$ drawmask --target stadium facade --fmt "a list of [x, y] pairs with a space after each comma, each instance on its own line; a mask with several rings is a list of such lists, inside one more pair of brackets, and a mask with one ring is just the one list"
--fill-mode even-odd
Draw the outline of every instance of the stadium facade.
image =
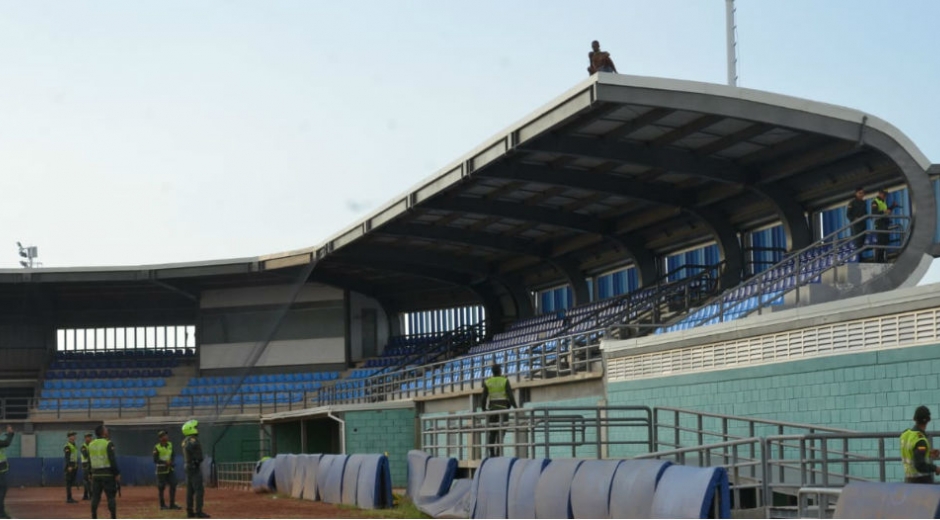
[[[184, 264], [0, 271], [1, 414], [25, 430], [8, 453], [16, 457], [58, 457], [65, 431], [104, 422], [112, 426], [123, 453], [149, 454], [149, 432], [196, 417], [210, 425], [206, 435], [217, 462], [245, 461], [276, 452], [390, 452], [395, 483], [403, 484], [406, 450], [440, 442], [428, 429], [435, 419], [473, 412], [487, 367], [496, 360], [506, 367], [523, 407], [651, 407], [658, 415], [683, 411], [722, 415], [862, 431], [900, 431], [916, 405], [940, 402], [940, 387], [934, 374], [940, 369], [939, 298], [933, 287], [913, 288], [937, 254], [940, 172], [898, 128], [861, 111], [763, 92], [711, 84], [598, 73], [316, 247], [259, 257]], [[886, 229], [865, 220], [866, 233], [857, 236], [844, 211], [857, 186], [885, 191], [896, 209]], [[472, 434], [458, 433], [455, 443], [476, 444]], [[461, 458], [470, 466], [477, 457], [470, 448]]]

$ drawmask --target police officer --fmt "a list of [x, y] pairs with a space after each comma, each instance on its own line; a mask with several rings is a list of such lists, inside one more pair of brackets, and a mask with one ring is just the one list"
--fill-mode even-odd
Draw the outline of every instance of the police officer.
[[[156, 468], [156, 472], [160, 506], [160, 510], [178, 510], [182, 508], [175, 503], [177, 482], [174, 469], [174, 452], [172, 443], [168, 439], [168, 434], [164, 429], [157, 433], [159, 442], [155, 445], [153, 452], [153, 458]], [[167, 507], [164, 497], [164, 489], [169, 485], [169, 497], [170, 505]]]
[[186, 477], [186, 506], [188, 518], [210, 518], [210, 515], [203, 512], [204, 488], [201, 466], [204, 457], [198, 437], [198, 420], [191, 420], [182, 425], [182, 432], [185, 437], [183, 442], [184, 462]]
[[72, 496], [72, 489], [76, 481], [78, 469], [81, 463], [81, 459], [79, 451], [75, 444], [76, 432], [70, 431], [67, 435], [67, 442], [64, 447], [64, 468], [66, 489], [67, 499], [67, 503], [79, 503]]
[[876, 197], [871, 201], [871, 213], [880, 217], [875, 220], [874, 227], [876, 231], [875, 240], [877, 247], [874, 252], [875, 262], [880, 263], [886, 262], [887, 248], [889, 240], [889, 235], [888, 231], [890, 220], [889, 218], [892, 212], [897, 206], [893, 204], [889, 206], [886, 201], [887, 193], [885, 190], [879, 190]]
[[116, 517], [116, 499], [117, 489], [120, 482], [120, 472], [118, 467], [114, 443], [110, 441], [110, 434], [107, 427], [99, 424], [95, 429], [96, 439], [89, 446], [90, 465], [92, 473], [91, 519], [97, 518], [97, 511], [101, 498], [102, 491], [106, 494], [109, 511], [112, 519]]
[[940, 450], [931, 449], [929, 440], [925, 434], [927, 425], [931, 419], [930, 410], [925, 406], [920, 406], [915, 410], [914, 419], [915, 425], [901, 434], [900, 439], [901, 456], [905, 474], [905, 483], [934, 483], [934, 475], [940, 474], [940, 468], [931, 462], [940, 456]]
[[[492, 375], [484, 381], [484, 385], [482, 397], [482, 406], [484, 411], [491, 411], [504, 410], [517, 407], [514, 398], [508, 379], [502, 376], [500, 365], [495, 363], [491, 367]], [[489, 429], [487, 442], [489, 446], [489, 456], [493, 457], [500, 456], [503, 432], [499, 424], [507, 419], [507, 413], [487, 415], [487, 421], [489, 425]]]
[[93, 433], [86, 433], [84, 436], [84, 442], [80, 448], [83, 485], [84, 490], [82, 500], [89, 500], [91, 497], [91, 473], [89, 453], [88, 448], [93, 439]]
[[14, 430], [9, 424], [6, 428], [4, 435], [0, 436], [0, 518], [5, 519], [11, 518], [6, 514], [4, 502], [7, 490], [7, 474], [9, 467], [5, 451], [11, 444], [14, 436]]

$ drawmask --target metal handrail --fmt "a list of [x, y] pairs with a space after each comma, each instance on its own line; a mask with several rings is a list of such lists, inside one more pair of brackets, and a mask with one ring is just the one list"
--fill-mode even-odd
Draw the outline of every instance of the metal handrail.
[[[855, 235], [840, 236], [857, 224], [867, 220], [885, 218], [881, 216], [868, 215], [851, 222], [811, 244], [788, 255], [783, 259], [760, 273], [721, 293], [707, 300], [696, 308], [690, 309], [686, 316], [661, 325], [662, 329], [681, 322], [696, 312], [717, 304], [716, 313], [701, 317], [692, 323], [693, 328], [716, 318], [721, 322], [725, 321], [726, 313], [735, 311], [743, 303], [737, 302], [729, 307], [725, 305], [726, 296], [733, 290], [755, 285], [759, 286], [757, 306], [749, 311], [760, 314], [764, 308], [771, 305], [784, 293], [795, 290], [797, 305], [800, 299], [800, 288], [808, 284], [824, 272], [835, 269], [849, 262], [849, 255], [839, 261], [838, 256], [831, 266], [814, 273], [805, 272], [804, 264], [811, 262], [802, 259], [803, 253], [810, 252], [824, 245], [830, 245], [833, 251], [848, 243], [853, 243], [859, 237], [871, 235], [900, 233], [891, 229], [883, 230], [871, 229]], [[795, 276], [796, 286], [786, 289], [772, 290], [776, 269], [790, 269], [792, 262], [793, 272], [786, 276]], [[853, 256], [859, 256], [867, 250], [888, 249], [903, 249], [911, 236], [907, 231], [908, 226], [901, 226], [901, 244], [884, 246], [865, 244], [861, 248], [855, 249]], [[906, 216], [892, 216], [891, 219], [909, 224], [912, 219]]]
[[[481, 461], [487, 448], [496, 448], [488, 443], [487, 434], [497, 432], [501, 438], [508, 433], [512, 434], [509, 439], [503, 439], [499, 444], [501, 450], [524, 458], [569, 456], [605, 458], [609, 455], [611, 448], [626, 449], [630, 446], [641, 446], [646, 450], [652, 450], [652, 409], [644, 406], [607, 407], [546, 407], [515, 409], [501, 411], [473, 412], [420, 418], [421, 449], [434, 456], [455, 457], [463, 461]], [[626, 428], [636, 430], [638, 435], [633, 440], [623, 434]]]

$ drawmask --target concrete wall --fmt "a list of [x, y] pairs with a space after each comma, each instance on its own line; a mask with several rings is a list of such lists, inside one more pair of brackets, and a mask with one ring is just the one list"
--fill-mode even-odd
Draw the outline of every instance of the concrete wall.
[[936, 409], [940, 398], [940, 346], [933, 345], [827, 357], [735, 369], [613, 383], [608, 388], [610, 405], [642, 405], [680, 407], [712, 412], [868, 431], [901, 431], [908, 427], [914, 408], [923, 403]]
[[[345, 311], [344, 291], [319, 284], [309, 284], [302, 289], [290, 308], [285, 312], [293, 287], [285, 285], [206, 291], [201, 295], [199, 329], [200, 369], [236, 368], [250, 364], [262, 367], [288, 367], [318, 365], [341, 365], [347, 362], [346, 343], [347, 318]], [[271, 341], [259, 359], [253, 362], [256, 347], [270, 337]]]
[[346, 433], [346, 450], [348, 454], [363, 453], [388, 453], [393, 486], [404, 488], [407, 484], [407, 452], [415, 447], [415, 413], [413, 409], [378, 410], [349, 412], [344, 413]]
[[349, 324], [350, 356], [352, 361], [359, 361], [363, 359], [362, 330], [362, 311], [366, 309], [372, 309], [376, 311], [376, 355], [381, 354], [388, 341], [390, 333], [389, 328], [389, 323], [387, 315], [379, 302], [373, 299], [355, 292], [349, 292]]

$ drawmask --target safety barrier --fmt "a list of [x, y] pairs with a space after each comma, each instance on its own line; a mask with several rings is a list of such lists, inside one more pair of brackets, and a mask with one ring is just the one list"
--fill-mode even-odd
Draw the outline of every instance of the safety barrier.
[[547, 459], [518, 459], [511, 469], [508, 493], [508, 505], [507, 512], [509, 518], [535, 518], [535, 494], [536, 486], [543, 471], [551, 461]]
[[[319, 467], [319, 463], [322, 455], [318, 454], [307, 454], [303, 455], [298, 455], [299, 459], [299, 464], [304, 466], [303, 481], [303, 486], [300, 498], [306, 500], [315, 501], [319, 499], [318, 490], [318, 484], [317, 475]], [[295, 486], [298, 484], [295, 481]]]
[[584, 461], [576, 459], [555, 459], [543, 471], [539, 478], [535, 492], [535, 518], [573, 518], [571, 506], [571, 489], [575, 474]]
[[657, 484], [651, 507], [651, 516], [655, 518], [730, 518], [730, 498], [728, 476], [724, 468], [700, 468], [676, 465], [671, 465], [666, 470]]
[[[610, 511], [610, 502], [613, 486], [614, 477], [623, 461], [619, 460], [587, 460], [582, 463], [575, 474], [571, 484], [571, 494], [570, 501], [573, 518], [611, 518]], [[618, 494], [621, 489], [617, 488]]]
[[393, 502], [390, 470], [387, 456], [374, 454], [338, 455], [328, 454], [282, 454], [258, 464], [252, 487], [257, 491], [270, 491], [272, 486], [281, 494], [312, 501], [320, 500], [326, 503], [353, 505], [363, 509], [373, 509], [391, 507]]
[[940, 490], [937, 486], [895, 483], [849, 483], [842, 491], [835, 510], [834, 518], [856, 518], [865, 519], [888, 518], [940, 518]]
[[[483, 459], [472, 481], [460, 479], [443, 486], [438, 477], [427, 472], [421, 485], [430, 480], [430, 488], [448, 488], [442, 496], [415, 503], [421, 511], [438, 518], [639, 518], [658, 517], [681, 518], [730, 518], [730, 493], [727, 472], [721, 467], [695, 467], [674, 465], [667, 461], [651, 460], [515, 459], [506, 456]], [[422, 466], [430, 464], [435, 458], [419, 457], [420, 452], [409, 453], [409, 480], [420, 475]]]
[[633, 460], [623, 461], [615, 474], [611, 483], [611, 493], [609, 503], [609, 518], [651, 518], [652, 502], [648, 499], [654, 495], [662, 475], [672, 462], [656, 460]]
[[426, 471], [424, 480], [418, 491], [417, 496], [413, 498], [415, 503], [419, 504], [435, 500], [447, 493], [456, 474], [457, 466], [457, 460], [450, 458], [431, 457], [427, 461]]
[[[251, 489], [257, 493], [272, 492], [276, 490], [275, 469], [275, 459], [266, 459], [255, 463], [255, 469], [251, 481]], [[220, 485], [222, 481], [221, 477], [222, 473], [220, 470]]]
[[422, 450], [410, 450], [407, 455], [407, 483], [406, 494], [413, 500], [417, 495], [418, 491], [424, 482], [427, 462], [432, 456]]

